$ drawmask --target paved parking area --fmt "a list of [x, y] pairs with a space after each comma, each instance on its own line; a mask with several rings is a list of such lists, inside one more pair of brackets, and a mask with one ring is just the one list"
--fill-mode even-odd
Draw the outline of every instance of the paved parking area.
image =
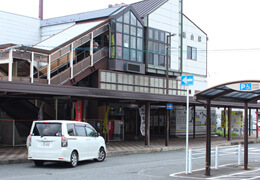
[[[144, 145], [144, 141], [134, 141], [112, 142], [107, 143], [107, 156], [113, 156], [131, 154], [143, 153], [156, 152], [167, 151], [180, 150], [184, 150], [186, 147], [186, 138], [172, 138], [169, 142], [169, 146], [164, 146], [165, 140], [163, 139], [157, 139], [151, 140], [151, 144], [149, 147]], [[27, 151], [26, 147], [0, 147], [0, 164], [19, 163], [24, 162], [28, 162], [27, 157]], [[212, 147], [216, 146], [225, 145], [232, 145], [236, 144], [243, 143], [243, 136], [235, 136], [237, 137], [232, 137], [232, 141], [227, 141], [227, 139], [223, 137], [212, 137], [211, 142], [212, 140]], [[189, 138], [189, 148], [202, 148], [206, 147], [206, 138]], [[249, 143], [260, 143], [260, 139], [256, 139], [255, 136], [249, 136]]]

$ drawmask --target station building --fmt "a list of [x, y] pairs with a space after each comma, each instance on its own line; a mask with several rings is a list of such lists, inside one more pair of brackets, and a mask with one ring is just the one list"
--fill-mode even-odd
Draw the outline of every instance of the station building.
[[[2, 11], [0, 11], [0, 81], [18, 82], [32, 84], [39, 84], [65, 86], [75, 86], [100, 89], [165, 95], [170, 95], [183, 98], [183, 103], [173, 103], [173, 109], [170, 113], [170, 136], [183, 136], [185, 123], [185, 100], [187, 93], [187, 86], [181, 86], [181, 75], [194, 75], [194, 85], [189, 87], [188, 95], [192, 96], [197, 92], [207, 88], [207, 34], [201, 29], [189, 18], [183, 14], [183, 0], [144, 0], [131, 4], [110, 5], [109, 8], [69, 15], [48, 19], [34, 18]], [[29, 131], [31, 121], [39, 119], [73, 119], [86, 121], [92, 124], [99, 132], [108, 134], [108, 140], [125, 140], [142, 139], [142, 113], [144, 106], [134, 100], [106, 101], [96, 100], [93, 94], [93, 98], [83, 99], [75, 99], [65, 96], [61, 97], [26, 99], [26, 97], [13, 99], [3, 98], [0, 104], [1, 111], [0, 124], [1, 131], [0, 135], [2, 144], [8, 144], [10, 139], [4, 138], [7, 130], [10, 126], [6, 124], [10, 119], [15, 120], [15, 126], [11, 126], [17, 134], [16, 144], [21, 144]], [[151, 104], [150, 115], [150, 130], [151, 136], [158, 136], [166, 134], [166, 104]], [[195, 124], [199, 126], [197, 133], [204, 134], [206, 128], [203, 108], [195, 113], [195, 106], [190, 109], [190, 127]], [[104, 132], [104, 126], [107, 126], [108, 132]]]

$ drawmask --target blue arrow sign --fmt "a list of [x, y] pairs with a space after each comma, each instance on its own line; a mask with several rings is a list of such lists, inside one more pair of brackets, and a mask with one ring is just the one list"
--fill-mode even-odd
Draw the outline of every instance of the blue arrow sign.
[[194, 76], [192, 75], [183, 75], [185, 76], [181, 76], [181, 85], [186, 85], [187, 86], [195, 84], [194, 83]]
[[173, 104], [169, 104], [169, 102], [166, 106], [166, 109], [173, 109]]
[[240, 90], [245, 91], [252, 90], [252, 84], [250, 83], [240, 83]]

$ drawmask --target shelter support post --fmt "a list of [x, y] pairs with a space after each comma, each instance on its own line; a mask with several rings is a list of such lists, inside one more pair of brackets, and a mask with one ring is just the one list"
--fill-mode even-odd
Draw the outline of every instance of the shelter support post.
[[249, 108], [249, 136], [251, 136], [251, 129], [252, 131], [251, 126], [251, 108]]
[[228, 141], [231, 141], [231, 137], [232, 139], [231, 134], [231, 116], [232, 110], [229, 106], [228, 111]]
[[150, 146], [150, 103], [148, 103], [150, 102], [146, 103], [145, 108], [145, 144], [146, 146]]
[[196, 106], [193, 106], [193, 139], [195, 139], [196, 129]]
[[244, 169], [247, 170], [248, 168], [248, 105], [246, 102], [244, 105]]
[[207, 100], [206, 111], [207, 115], [206, 113], [206, 163], [205, 174], [206, 176], [210, 176], [211, 157], [211, 110], [210, 112], [211, 106], [211, 101], [209, 100]]

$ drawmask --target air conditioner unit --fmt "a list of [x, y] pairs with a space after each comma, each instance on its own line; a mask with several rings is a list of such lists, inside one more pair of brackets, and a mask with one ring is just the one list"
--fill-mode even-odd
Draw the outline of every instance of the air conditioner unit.
[[140, 73], [141, 73], [141, 66], [139, 64], [127, 63], [125, 65], [125, 71], [129, 72]]

